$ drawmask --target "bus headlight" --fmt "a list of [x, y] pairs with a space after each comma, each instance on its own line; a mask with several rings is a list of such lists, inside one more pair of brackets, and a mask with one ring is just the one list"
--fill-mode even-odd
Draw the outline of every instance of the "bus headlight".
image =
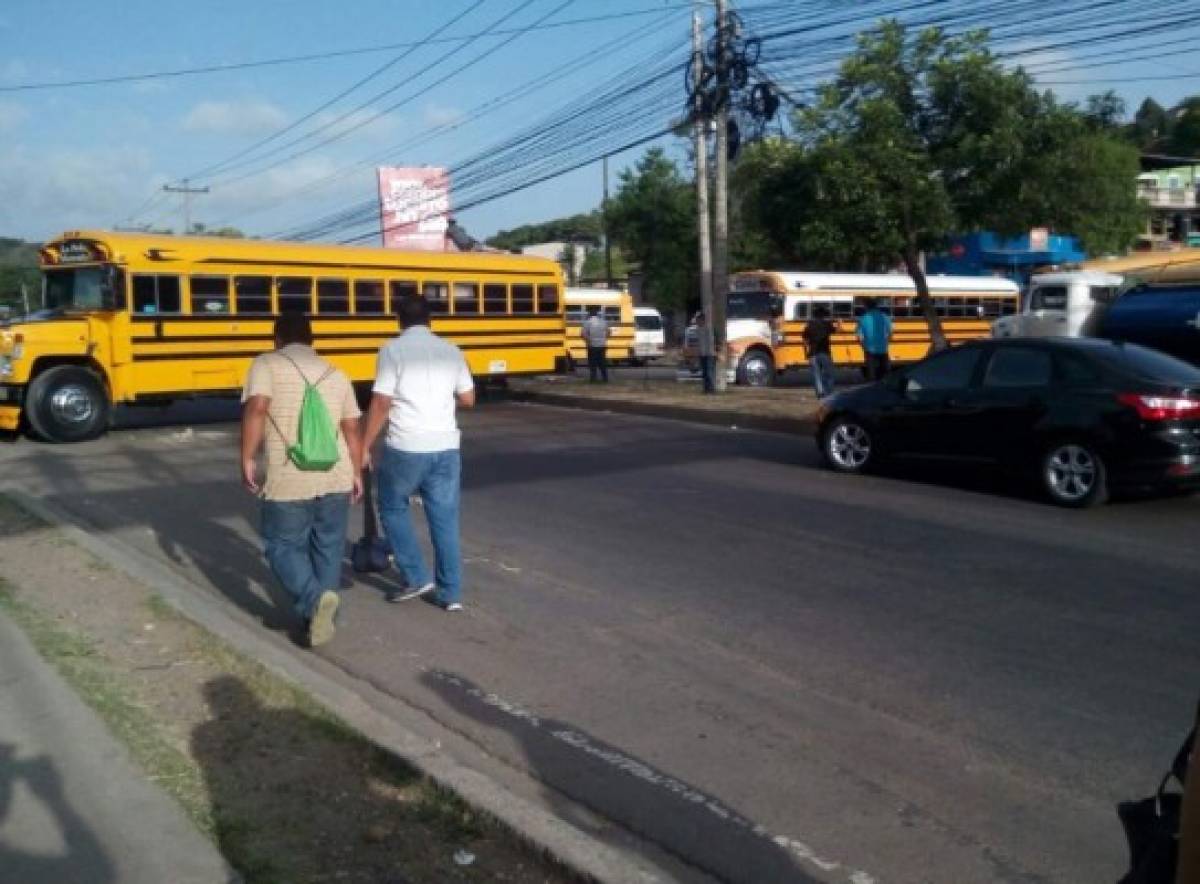
[[0, 377], [7, 377], [12, 375], [13, 371], [13, 357], [11, 356], [5, 355], [0, 357]]

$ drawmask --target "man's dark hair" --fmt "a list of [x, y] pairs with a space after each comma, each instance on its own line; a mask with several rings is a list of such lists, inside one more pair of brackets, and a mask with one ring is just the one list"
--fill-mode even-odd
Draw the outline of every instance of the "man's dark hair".
[[599, 306], [589, 306], [587, 309], [587, 314], [590, 316], [595, 316], [599, 314], [600, 310]]
[[879, 303], [877, 298], [871, 297], [866, 297], [863, 302], [865, 309], [869, 310], [877, 308]]
[[396, 305], [395, 309], [402, 328], [409, 328], [414, 326], [429, 325], [431, 314], [430, 304], [426, 298], [420, 295], [411, 293], [403, 296]]
[[306, 315], [300, 312], [284, 312], [274, 323], [274, 337], [279, 347], [295, 344], [311, 345], [313, 341], [313, 334], [310, 320]]
[[814, 314], [816, 318], [827, 318], [830, 316], [830, 312], [828, 308], [822, 305], [815, 307]]

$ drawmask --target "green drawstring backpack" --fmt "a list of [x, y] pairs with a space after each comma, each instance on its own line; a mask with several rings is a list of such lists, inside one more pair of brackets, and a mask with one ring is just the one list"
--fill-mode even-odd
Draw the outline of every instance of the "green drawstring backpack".
[[271, 422], [285, 444], [287, 456], [297, 469], [304, 471], [329, 471], [337, 464], [339, 457], [336, 428], [325, 403], [317, 388], [335, 369], [330, 368], [315, 382], [310, 382], [291, 357], [284, 356], [293, 366], [304, 381], [305, 389], [299, 413], [295, 444], [288, 446], [286, 438], [272, 417]]

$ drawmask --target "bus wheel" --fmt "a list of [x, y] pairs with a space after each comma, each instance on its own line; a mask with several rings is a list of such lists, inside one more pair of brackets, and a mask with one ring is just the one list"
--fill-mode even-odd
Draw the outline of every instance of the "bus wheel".
[[110, 404], [103, 384], [93, 371], [77, 366], [59, 366], [45, 371], [35, 377], [28, 387], [26, 411], [29, 424], [35, 435], [45, 441], [55, 443], [79, 442], [101, 436], [109, 424]]
[[755, 349], [745, 354], [740, 361], [737, 370], [737, 382], [742, 385], [758, 387], [772, 386], [775, 379], [775, 368], [771, 356], [764, 351]]

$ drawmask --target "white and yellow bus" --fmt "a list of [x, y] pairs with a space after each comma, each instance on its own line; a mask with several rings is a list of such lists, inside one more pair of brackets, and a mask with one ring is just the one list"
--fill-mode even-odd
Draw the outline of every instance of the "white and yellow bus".
[[150, 403], [200, 395], [230, 395], [239, 391], [253, 357], [272, 348], [273, 319], [284, 311], [297, 310], [312, 316], [316, 349], [361, 385], [374, 377], [377, 350], [398, 331], [391, 304], [405, 293], [420, 293], [432, 303], [434, 330], [463, 349], [472, 373], [482, 378], [552, 372], [562, 357], [564, 331], [561, 268], [552, 260], [497, 253], [402, 252], [375, 248], [73, 230], [42, 247], [43, 310], [0, 328], [0, 429], [13, 430], [26, 426], [45, 441], [74, 442], [100, 435], [108, 425], [112, 405]]
[[[890, 348], [891, 361], [898, 363], [914, 361], [926, 356], [930, 347], [929, 328], [917, 305], [915, 287], [907, 274], [854, 274], [775, 271], [749, 271], [731, 276], [727, 321], [728, 380], [752, 386], [771, 385], [780, 372], [808, 365], [802, 341], [803, 328], [819, 306], [826, 308], [838, 327], [830, 345], [835, 366], [862, 366], [864, 358], [856, 337], [857, 318], [865, 312], [867, 299], [874, 298], [893, 319], [893, 335]], [[987, 336], [994, 319], [1017, 312], [1020, 289], [1010, 280], [989, 277], [931, 276], [927, 279], [935, 309], [951, 344]], [[698, 370], [695, 324], [688, 327], [684, 351], [685, 365]]]
[[604, 289], [568, 288], [565, 292], [565, 327], [564, 348], [569, 364], [587, 364], [586, 345], [582, 339], [581, 326], [592, 308], [596, 308], [607, 321], [610, 331], [606, 353], [609, 363], [631, 363], [636, 361], [634, 320], [631, 294], [627, 292]]

